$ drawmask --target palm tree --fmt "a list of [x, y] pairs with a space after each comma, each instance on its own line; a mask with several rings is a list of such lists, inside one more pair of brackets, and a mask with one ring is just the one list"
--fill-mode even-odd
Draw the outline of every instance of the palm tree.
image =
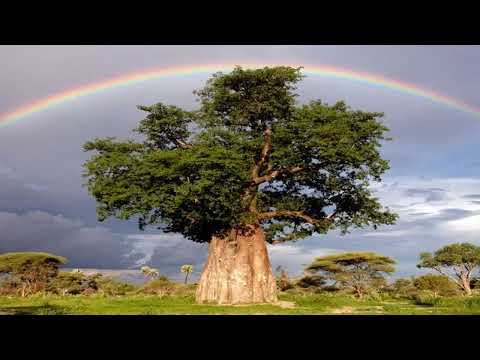
[[193, 265], [187, 264], [181, 266], [181, 272], [186, 274], [185, 280], [185, 284], [187, 284], [187, 282], [189, 274], [193, 272]]
[[140, 270], [144, 276], [145, 275], [147, 278], [151, 278], [152, 279], [159, 276], [159, 274], [158, 270], [155, 269], [148, 266], [142, 266]]

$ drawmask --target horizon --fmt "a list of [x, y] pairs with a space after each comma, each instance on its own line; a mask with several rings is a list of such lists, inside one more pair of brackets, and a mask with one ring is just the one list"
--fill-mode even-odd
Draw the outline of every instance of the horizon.
[[[131, 131], [142, 117], [135, 105], [150, 105], [160, 101], [189, 109], [197, 106], [191, 90], [201, 88], [210, 74], [195, 72], [181, 76], [161, 77], [72, 98], [37, 112], [31, 111], [20, 121], [9, 120], [7, 125], [0, 128], [0, 252], [23, 251], [45, 251], [68, 257], [71, 268], [105, 268], [123, 270], [145, 264], [157, 268], [161, 274], [175, 273], [183, 263], [193, 264], [196, 272], [201, 270], [206, 259], [206, 246], [193, 243], [176, 234], [167, 234], [151, 230], [140, 233], [134, 221], [108, 220], [100, 224], [95, 217], [95, 203], [82, 186], [81, 165], [88, 157], [82, 150], [83, 143], [96, 137], [113, 136], [121, 138], [136, 138]], [[372, 229], [356, 229], [343, 237], [336, 231], [289, 244], [268, 246], [273, 269], [282, 264], [293, 276], [315, 257], [335, 252], [372, 251], [392, 257], [398, 262], [395, 277], [404, 277], [429, 272], [415, 267], [421, 251], [433, 251], [445, 245], [457, 242], [470, 242], [480, 246], [480, 149], [478, 138], [480, 119], [472, 114], [421, 96], [346, 78], [308, 76], [299, 85], [300, 103], [319, 98], [331, 104], [342, 99], [354, 109], [384, 112], [383, 122], [392, 130], [387, 135], [394, 139], [384, 144], [382, 154], [391, 167], [380, 184], [374, 185], [378, 198], [401, 216], [396, 224]], [[270, 62], [327, 65], [361, 74], [371, 74], [428, 90], [477, 110], [480, 106], [480, 94], [478, 90], [480, 46], [0, 46], [0, 114], [16, 113], [38, 99], [46, 99], [82, 85], [96, 84], [152, 68], [189, 67], [193, 59], [199, 64], [214, 62], [220, 64]]]

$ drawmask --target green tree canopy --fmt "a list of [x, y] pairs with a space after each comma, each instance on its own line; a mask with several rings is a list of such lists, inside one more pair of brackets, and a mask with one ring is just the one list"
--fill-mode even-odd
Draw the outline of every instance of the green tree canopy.
[[361, 297], [369, 290], [385, 284], [385, 274], [395, 272], [394, 265], [395, 261], [388, 257], [369, 252], [363, 252], [359, 253], [347, 253], [331, 255], [317, 258], [309, 265], [304, 269], [308, 272], [321, 274], [327, 279], [334, 281], [342, 287], [353, 291], [357, 296]]
[[442, 275], [427, 274], [422, 276], [416, 277], [414, 280], [414, 286], [419, 290], [428, 291], [432, 292], [436, 296], [438, 295], [443, 296], [452, 296], [458, 294], [458, 288], [455, 282], [454, 282], [447, 277]]
[[418, 268], [429, 268], [434, 270], [443, 275], [448, 277], [456, 283], [467, 295], [471, 295], [471, 287], [470, 282], [475, 273], [477, 272], [480, 265], [480, 247], [470, 243], [457, 243], [445, 246], [433, 253], [424, 252], [420, 254], [420, 261], [417, 265]]
[[135, 131], [143, 136], [143, 142], [110, 138], [96, 139], [85, 144], [83, 149], [96, 152], [84, 165], [88, 189], [97, 201], [97, 213], [100, 221], [112, 216], [122, 219], [138, 218], [140, 229], [152, 225], [169, 232], [176, 232], [196, 242], [209, 242], [212, 236], [246, 224], [260, 224], [265, 231], [269, 243], [289, 241], [337, 228], [345, 232], [350, 228], [368, 225], [392, 224], [396, 217], [373, 196], [369, 187], [370, 181], [381, 181], [381, 176], [389, 167], [378, 151], [387, 129], [380, 121], [383, 113], [352, 110], [343, 101], [330, 105], [317, 99], [301, 106], [296, 101], [296, 84], [302, 79], [301, 68], [279, 67], [250, 70], [237, 67], [230, 74], [214, 73], [203, 89], [196, 92], [201, 106], [195, 112], [160, 103], [150, 106], [138, 106], [146, 115]]
[[40, 289], [45, 287], [47, 283], [58, 275], [58, 268], [61, 264], [65, 264], [67, 259], [63, 257], [47, 253], [37, 252], [19, 252], [17, 253], [8, 253], [0, 254], [0, 273], [5, 273], [20, 281], [23, 285], [22, 292], [22, 296], [32, 293]]

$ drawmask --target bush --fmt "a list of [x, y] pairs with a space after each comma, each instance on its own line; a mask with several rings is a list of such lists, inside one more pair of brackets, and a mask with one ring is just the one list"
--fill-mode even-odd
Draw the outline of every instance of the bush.
[[418, 291], [414, 285], [412, 280], [407, 278], [399, 278], [392, 284], [386, 288], [386, 292], [390, 294], [394, 297], [406, 298], [410, 299], [414, 299], [414, 298]]
[[136, 294], [150, 295], [154, 295], [162, 297], [165, 296], [193, 296], [195, 292], [196, 288], [196, 284], [182, 284], [171, 282], [166, 276], [162, 276], [157, 279], [146, 283], [141, 288], [137, 290]]
[[98, 281], [101, 276], [98, 274], [90, 276], [86, 276], [80, 272], [68, 273], [64, 272], [60, 272], [56, 278], [51, 281], [46, 290], [49, 292], [60, 295], [67, 295], [92, 294], [98, 291], [99, 287]]
[[436, 294], [432, 292], [427, 290], [422, 290], [424, 291], [420, 291], [414, 296], [415, 304], [420, 305], [435, 306], [440, 304], [441, 302], [441, 298], [436, 295]]
[[280, 275], [277, 275], [276, 280], [277, 289], [280, 291], [286, 291], [294, 288], [295, 286], [293, 282], [289, 277], [287, 272], [282, 266], [278, 266], [276, 270], [276, 272]]
[[143, 285], [137, 292], [138, 293], [150, 295], [170, 295], [174, 289], [176, 284], [172, 282], [165, 276], [160, 276], [159, 278], [148, 282]]
[[446, 276], [431, 274], [427, 274], [414, 279], [413, 283], [416, 289], [422, 291], [428, 291], [434, 296], [454, 296], [459, 294], [459, 290], [456, 284], [447, 277]]
[[98, 290], [99, 293], [105, 296], [122, 296], [135, 291], [137, 288], [135, 285], [127, 283], [123, 283], [109, 277], [99, 277], [97, 281], [99, 289]]

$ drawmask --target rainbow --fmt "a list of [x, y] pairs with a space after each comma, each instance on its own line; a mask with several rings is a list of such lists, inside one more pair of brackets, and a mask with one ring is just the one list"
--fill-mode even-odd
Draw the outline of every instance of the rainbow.
[[[232, 70], [237, 64], [202, 64], [204, 65], [177, 66], [151, 69], [127, 74], [105, 80], [84, 85], [45, 97], [0, 115], [0, 127], [14, 123], [29, 116], [77, 98], [96, 94], [107, 90], [131, 85], [151, 80], [179, 76], [185, 76], [197, 74], [210, 74], [220, 71], [224, 72]], [[480, 109], [459, 100], [419, 86], [414, 84], [388, 78], [370, 73], [353, 71], [336, 67], [317, 65], [304, 65], [303, 70], [304, 74], [309, 75], [349, 80], [369, 85], [378, 86], [427, 99], [465, 112], [480, 117]], [[276, 66], [280, 65], [299, 66], [285, 63], [280, 64], [268, 63], [243, 63], [242, 67], [249, 68], [255, 68], [267, 66]]]

